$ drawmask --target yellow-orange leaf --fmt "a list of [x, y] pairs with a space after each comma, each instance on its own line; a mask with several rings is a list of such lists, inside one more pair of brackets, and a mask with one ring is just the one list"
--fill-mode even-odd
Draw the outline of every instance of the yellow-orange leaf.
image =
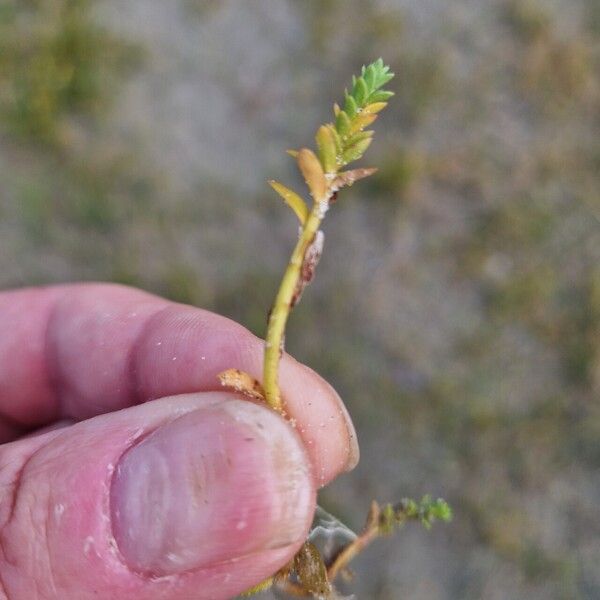
[[363, 113], [370, 114], [375, 114], [379, 112], [384, 109], [387, 105], [387, 103], [385, 102], [376, 102], [368, 105], [363, 108]]
[[327, 191], [327, 183], [323, 169], [319, 160], [313, 151], [303, 147], [299, 152], [297, 158], [299, 168], [306, 182], [315, 201], [319, 202], [325, 198]]
[[295, 192], [282, 184], [274, 180], [270, 180], [268, 183], [283, 199], [288, 206], [293, 210], [303, 226], [308, 216], [309, 209], [303, 199]]
[[350, 135], [354, 133], [358, 132], [368, 126], [376, 120], [378, 115], [366, 113], [362, 113], [356, 116], [352, 121], [349, 133]]

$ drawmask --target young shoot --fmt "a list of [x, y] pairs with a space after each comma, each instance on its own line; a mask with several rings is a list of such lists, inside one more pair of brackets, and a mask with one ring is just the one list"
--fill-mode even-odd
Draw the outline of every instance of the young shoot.
[[[285, 329], [291, 311], [298, 303], [307, 284], [312, 280], [323, 249], [324, 236], [320, 228], [331, 204], [336, 200], [339, 191], [376, 172], [375, 168], [346, 168], [349, 164], [361, 158], [371, 143], [374, 131], [366, 129], [371, 126], [394, 93], [383, 88], [395, 75], [380, 59], [362, 68], [360, 75], [352, 78], [352, 86], [345, 91], [343, 103], [333, 105], [334, 120], [319, 127], [316, 134], [316, 152], [308, 148], [287, 151], [295, 159], [312, 199], [310, 208], [300, 194], [273, 180], [268, 182], [297, 216], [300, 228], [298, 240], [293, 250], [269, 314], [264, 353], [263, 381], [259, 382], [246, 373], [233, 368], [218, 375], [224, 386], [245, 394], [255, 400], [263, 400], [274, 410], [285, 416], [285, 399], [281, 394], [278, 380], [280, 360], [284, 349]], [[332, 599], [337, 598], [333, 583], [337, 576], [347, 574], [347, 564], [377, 537], [389, 534], [407, 521], [418, 520], [429, 529], [434, 520], [448, 521], [452, 511], [444, 501], [425, 497], [420, 503], [404, 499], [400, 504], [381, 507], [373, 501], [364, 529], [358, 536], [327, 514], [345, 533], [344, 542], [332, 557], [322, 554], [316, 544], [315, 531], [326, 532], [328, 528], [319, 523], [293, 560], [272, 577], [246, 593], [255, 593], [276, 585], [292, 596]]]

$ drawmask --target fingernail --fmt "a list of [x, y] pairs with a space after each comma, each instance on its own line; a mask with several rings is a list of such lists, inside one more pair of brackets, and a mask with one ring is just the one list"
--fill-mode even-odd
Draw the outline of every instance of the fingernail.
[[285, 422], [265, 408], [241, 400], [226, 400], [219, 404], [192, 412], [160, 427], [123, 455], [116, 469], [111, 489], [111, 508], [113, 533], [123, 559], [133, 570], [156, 575], [168, 575], [201, 568], [263, 550], [285, 547], [303, 539], [309, 526], [315, 500], [310, 468], [301, 442]]
[[345, 423], [348, 437], [348, 456], [345, 468], [346, 472], [353, 470], [358, 464], [360, 457], [360, 451], [356, 431], [349, 413], [343, 401], [333, 386], [325, 381], [326, 385], [328, 385], [331, 391], [331, 393], [337, 400], [340, 411]]

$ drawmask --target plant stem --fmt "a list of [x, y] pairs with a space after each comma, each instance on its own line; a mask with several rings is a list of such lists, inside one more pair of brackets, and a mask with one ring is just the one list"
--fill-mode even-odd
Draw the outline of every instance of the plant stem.
[[319, 249], [315, 247], [316, 257], [307, 259], [307, 252], [315, 238], [333, 195], [337, 190], [373, 173], [374, 169], [359, 169], [344, 172], [336, 179], [341, 168], [354, 161], [360, 159], [372, 141], [373, 131], [365, 131], [366, 127], [373, 123], [393, 93], [381, 88], [394, 77], [381, 58], [367, 66], [363, 66], [359, 77], [353, 77], [351, 91], [345, 90], [343, 107], [334, 104], [335, 123], [322, 124], [315, 136], [319, 155], [306, 148], [289, 152], [295, 157], [314, 200], [313, 208], [306, 217], [306, 204], [296, 193], [277, 182], [269, 182], [275, 190], [294, 211], [301, 221], [302, 229], [281, 283], [269, 317], [265, 346], [262, 384], [267, 402], [271, 408], [281, 413], [284, 409], [278, 382], [278, 369], [283, 347], [285, 329], [290, 312], [306, 284], [312, 277], [312, 271], [318, 260]]
[[320, 201], [314, 203], [313, 207], [300, 232], [298, 241], [293, 251], [279, 288], [269, 317], [265, 344], [263, 378], [263, 386], [267, 403], [275, 410], [279, 412], [283, 412], [283, 405], [278, 382], [279, 363], [283, 349], [284, 336], [286, 324], [294, 302], [294, 297], [301, 282], [303, 265], [307, 250], [317, 235], [321, 222], [327, 209], [331, 192], [328, 187], [326, 196]]
[[379, 507], [374, 503], [366, 525], [364, 529], [357, 538], [343, 549], [328, 568], [327, 573], [329, 581], [333, 582], [341, 571], [346, 568], [351, 561], [374, 540], [381, 535], [379, 524]]

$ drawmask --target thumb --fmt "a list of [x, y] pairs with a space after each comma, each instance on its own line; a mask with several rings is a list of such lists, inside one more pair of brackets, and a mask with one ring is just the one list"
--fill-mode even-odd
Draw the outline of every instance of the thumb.
[[230, 598], [268, 577], [290, 559], [305, 538], [314, 508], [315, 490], [306, 453], [295, 431], [272, 411], [224, 393], [203, 393], [167, 398], [89, 420], [67, 428], [0, 446], [0, 595], [15, 600], [33, 598], [130, 599]]

